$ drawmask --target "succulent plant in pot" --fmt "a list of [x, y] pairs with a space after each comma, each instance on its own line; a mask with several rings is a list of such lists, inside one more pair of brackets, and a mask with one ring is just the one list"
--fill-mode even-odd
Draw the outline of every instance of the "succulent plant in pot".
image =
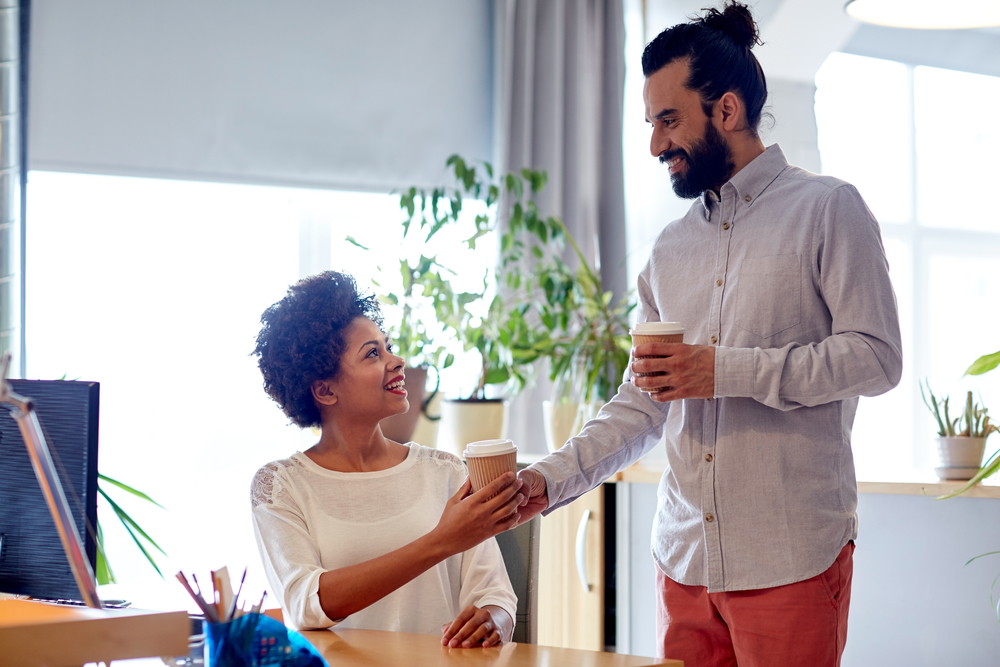
[[967, 392], [966, 400], [958, 417], [951, 418], [948, 396], [938, 399], [928, 385], [921, 385], [920, 390], [923, 401], [934, 417], [938, 427], [937, 448], [939, 463], [934, 472], [942, 479], [953, 480], [970, 480], [980, 472], [987, 437], [999, 428], [990, 421], [987, 408], [974, 401], [972, 391]]

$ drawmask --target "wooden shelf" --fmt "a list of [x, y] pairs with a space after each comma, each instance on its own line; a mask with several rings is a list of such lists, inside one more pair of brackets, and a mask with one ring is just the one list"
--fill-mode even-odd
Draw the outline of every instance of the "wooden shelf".
[[[881, 494], [911, 495], [935, 497], [948, 494], [962, 487], [966, 482], [950, 481], [942, 481], [929, 477], [924, 480], [902, 481], [858, 481], [858, 493]], [[638, 463], [616, 474], [610, 481], [658, 484], [663, 472], [663, 466], [653, 467]], [[963, 493], [960, 497], [983, 498], [1000, 498], [1000, 485], [995, 475], [985, 484], [981, 483]]]
[[155, 612], [135, 610], [102, 610], [15, 599], [0, 600], [0, 645], [3, 649], [1, 662], [6, 667], [73, 667], [86, 663], [149, 657], [187, 655], [190, 625], [187, 612]]

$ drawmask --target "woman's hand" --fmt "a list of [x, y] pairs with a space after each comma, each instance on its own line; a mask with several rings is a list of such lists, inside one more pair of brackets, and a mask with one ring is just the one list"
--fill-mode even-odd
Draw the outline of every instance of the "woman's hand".
[[457, 493], [450, 498], [433, 533], [435, 538], [447, 547], [448, 555], [463, 552], [516, 525], [520, 517], [518, 508], [524, 497], [519, 493], [521, 483], [512, 472], [507, 472], [479, 491], [470, 495], [471, 483], [468, 477]]
[[508, 613], [498, 606], [488, 605], [480, 608], [470, 604], [450, 623], [442, 626], [442, 645], [452, 648], [470, 648], [478, 646], [486, 648], [502, 643], [504, 636], [509, 636], [512, 631], [512, 623]]

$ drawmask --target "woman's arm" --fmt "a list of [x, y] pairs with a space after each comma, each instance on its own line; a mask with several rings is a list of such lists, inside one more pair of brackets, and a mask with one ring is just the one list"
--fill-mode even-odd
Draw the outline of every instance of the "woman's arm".
[[342, 619], [372, 604], [398, 589], [435, 565], [453, 555], [467, 550], [515, 525], [518, 519], [517, 509], [521, 499], [519, 492], [520, 484], [512, 473], [507, 473], [477, 493], [467, 496], [471, 487], [468, 479], [448, 502], [437, 525], [431, 532], [396, 550], [365, 562], [324, 572], [319, 576], [319, 600], [325, 614], [332, 620]]

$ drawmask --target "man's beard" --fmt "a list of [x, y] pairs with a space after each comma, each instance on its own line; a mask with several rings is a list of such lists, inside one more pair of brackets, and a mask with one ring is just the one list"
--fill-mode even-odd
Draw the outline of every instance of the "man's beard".
[[671, 173], [671, 183], [674, 191], [679, 197], [687, 199], [697, 198], [708, 189], [721, 187], [733, 174], [735, 167], [731, 149], [708, 119], [702, 138], [692, 143], [690, 154], [682, 148], [668, 151], [659, 157], [662, 164], [679, 155], [685, 159], [686, 172]]

